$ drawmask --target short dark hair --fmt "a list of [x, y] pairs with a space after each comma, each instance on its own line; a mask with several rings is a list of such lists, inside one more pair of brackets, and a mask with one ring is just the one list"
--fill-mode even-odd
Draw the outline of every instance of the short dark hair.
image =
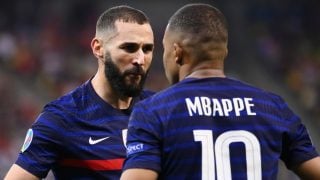
[[107, 29], [114, 29], [115, 27], [115, 23], [116, 21], [129, 22], [141, 24], [149, 23], [149, 19], [148, 18], [143, 12], [139, 10], [126, 5], [122, 5], [120, 6], [116, 6], [108, 9], [101, 14], [97, 21], [96, 27], [96, 31], [99, 32], [103, 31]]
[[168, 27], [169, 31], [170, 30], [197, 36], [197, 37], [201, 36], [200, 40], [201, 39], [207, 41], [213, 40], [217, 42], [227, 42], [228, 38], [228, 34], [227, 25], [226, 19], [221, 11], [214, 7], [207, 4], [197, 3], [195, 4], [188, 4], [179, 9], [169, 20]]

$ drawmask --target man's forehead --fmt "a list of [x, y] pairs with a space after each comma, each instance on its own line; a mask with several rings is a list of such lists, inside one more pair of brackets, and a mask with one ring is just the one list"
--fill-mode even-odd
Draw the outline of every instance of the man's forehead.
[[146, 36], [153, 37], [153, 32], [151, 27], [150, 24], [145, 23], [145, 24], [132, 23], [117, 21], [115, 23], [116, 30], [118, 34], [125, 34], [130, 37], [130, 35], [142, 35]]
[[128, 42], [129, 43], [135, 43], [142, 44], [140, 43], [147, 44], [153, 44], [154, 42], [153, 32], [149, 23], [142, 24], [134, 23], [130, 22], [116, 21], [115, 24], [115, 29], [113, 32], [109, 32], [109, 37], [107, 41], [113, 41], [113, 43], [120, 44]]

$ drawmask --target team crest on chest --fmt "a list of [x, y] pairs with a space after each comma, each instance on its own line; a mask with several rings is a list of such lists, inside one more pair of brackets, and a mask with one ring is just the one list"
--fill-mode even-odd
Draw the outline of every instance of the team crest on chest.
[[32, 141], [33, 137], [33, 130], [31, 129], [29, 129], [27, 133], [25, 138], [24, 143], [21, 149], [21, 152], [24, 152], [30, 145]]

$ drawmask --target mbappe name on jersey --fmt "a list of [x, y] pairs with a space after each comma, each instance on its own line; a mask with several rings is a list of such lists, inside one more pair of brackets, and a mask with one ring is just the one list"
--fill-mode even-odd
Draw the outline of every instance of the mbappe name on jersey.
[[254, 105], [253, 100], [252, 98], [242, 97], [244, 98], [237, 97], [229, 99], [224, 98], [218, 99], [217, 98], [201, 97], [196, 96], [196, 97], [189, 98], [185, 98], [186, 107], [187, 107], [189, 115], [190, 116], [198, 115], [199, 116], [231, 116], [229, 115], [237, 116], [241, 116], [245, 115], [250, 116], [255, 116], [257, 112], [254, 112]]

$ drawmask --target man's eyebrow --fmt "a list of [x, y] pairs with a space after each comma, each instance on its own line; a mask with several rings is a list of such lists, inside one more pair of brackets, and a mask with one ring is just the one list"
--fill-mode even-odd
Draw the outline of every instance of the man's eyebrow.
[[[137, 42], [126, 41], [128, 42], [124, 42], [121, 44], [141, 44]], [[155, 43], [143, 43], [143, 45], [153, 45]]]
[[132, 42], [124, 42], [120, 44], [123, 45], [123, 44], [127, 45], [130, 44], [128, 45], [132, 44], [133, 45], [138, 44], [140, 43]]
[[[139, 46], [140, 44], [141, 43], [133, 42], [124, 42], [119, 45], [121, 47], [122, 46], [131, 45], [135, 45]], [[155, 43], [143, 43], [142, 46], [152, 46], [153, 48], [154, 44]]]
[[150, 46], [154, 46], [154, 43], [145, 43], [144, 45]]
[[147, 48], [151, 50], [155, 49], [154, 48], [154, 44], [152, 43], [145, 43], [147, 44], [143, 44], [143, 48]]
[[139, 45], [139, 43], [133, 42], [121, 42], [123, 43], [119, 44], [119, 47], [134, 46], [138, 47]]

